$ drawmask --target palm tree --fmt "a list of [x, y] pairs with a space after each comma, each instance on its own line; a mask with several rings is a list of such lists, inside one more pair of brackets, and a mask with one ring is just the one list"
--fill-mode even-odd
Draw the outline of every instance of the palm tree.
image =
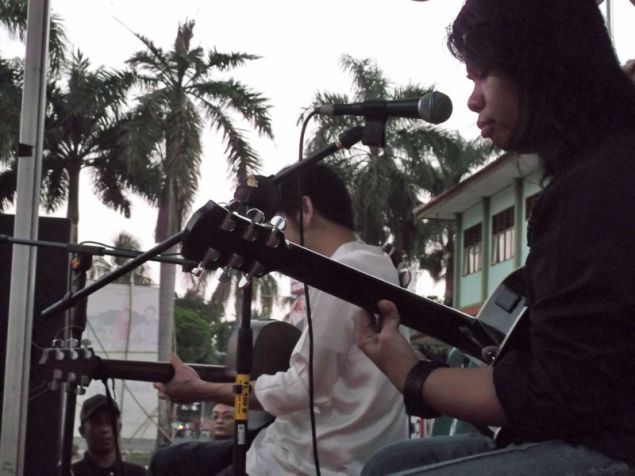
[[[0, 23], [6, 30], [10, 34], [23, 40], [26, 34], [28, 5], [28, 0], [3, 0], [0, 4]], [[60, 18], [53, 13], [50, 17], [49, 40], [50, 65], [53, 73], [59, 71], [59, 67], [64, 63], [66, 55], [66, 35]]]
[[17, 168], [15, 153], [17, 149], [19, 132], [20, 105], [22, 77], [22, 68], [20, 63], [15, 60], [0, 59], [0, 115], [1, 119], [0, 124], [0, 165], [2, 169], [0, 173], [0, 212], [13, 201], [16, 188]]
[[[136, 34], [146, 49], [136, 53], [127, 61], [135, 72], [137, 82], [142, 92], [132, 116], [129, 129], [128, 144], [129, 159], [133, 167], [140, 167], [152, 173], [156, 180], [151, 180], [141, 194], [159, 209], [155, 236], [157, 241], [162, 241], [179, 230], [191, 206], [197, 189], [202, 150], [201, 137], [203, 126], [207, 123], [221, 134], [226, 147], [228, 163], [234, 175], [239, 179], [258, 169], [261, 161], [244, 136], [236, 118], [248, 121], [257, 132], [268, 137], [273, 137], [266, 99], [236, 80], [215, 78], [216, 73], [223, 73], [258, 57], [243, 53], [226, 53], [191, 46], [195, 21], [187, 21], [178, 28], [173, 50], [165, 51], [146, 37]], [[160, 274], [160, 290], [159, 359], [166, 359], [173, 346], [175, 266], [162, 262]], [[170, 420], [165, 408], [161, 413], [159, 426], [166, 428]]]
[[[6, 59], [0, 58], [0, 125], [0, 212], [13, 202], [16, 188], [17, 168], [16, 153], [19, 135], [19, 124], [23, 78], [23, 61], [16, 59]], [[3, 0], [0, 4], [0, 27], [12, 36], [24, 40], [26, 32], [27, 14], [27, 0]], [[52, 14], [50, 23], [49, 42], [50, 64], [53, 75], [59, 72], [60, 67], [66, 57], [65, 34], [60, 18]]]
[[[120, 256], [113, 256], [110, 260], [97, 255], [93, 265], [88, 274], [89, 279], [95, 280], [112, 271], [122, 266], [132, 258]], [[152, 279], [147, 274], [147, 269], [145, 264], [137, 267], [132, 271], [116, 279], [114, 283], [139, 285], [146, 286], [153, 284]], [[122, 230], [113, 240], [113, 246], [108, 248], [118, 251], [136, 251], [140, 250], [140, 243], [136, 238]]]
[[123, 116], [120, 110], [124, 103], [131, 80], [130, 73], [108, 72], [104, 70], [90, 71], [90, 61], [78, 50], [63, 68], [66, 79], [64, 86], [59, 80], [50, 85], [48, 96], [49, 101], [45, 129], [42, 199], [47, 211], [52, 211], [67, 202], [67, 214], [72, 226], [71, 240], [76, 243], [79, 218], [79, 181], [81, 169], [91, 168], [94, 178], [93, 183], [95, 191], [104, 204], [124, 213], [126, 217], [130, 216], [130, 202], [124, 193], [125, 189], [133, 186], [133, 180], [129, 177], [122, 146], [123, 128]]
[[[233, 290], [233, 294], [235, 298], [233, 311], [236, 318], [240, 317], [242, 306], [241, 294], [238, 287], [239, 282], [242, 276], [241, 272], [233, 271], [230, 280], [223, 282], [219, 282], [211, 296], [210, 305], [214, 315], [219, 318], [227, 315], [226, 307]], [[252, 302], [259, 304], [257, 312], [259, 318], [266, 319], [271, 319], [274, 301], [278, 298], [278, 280], [271, 274], [267, 274], [259, 278], [255, 278], [252, 282]]]
[[[340, 151], [328, 161], [340, 169], [351, 185], [358, 231], [366, 242], [391, 248], [393, 260], [397, 266], [418, 261], [424, 269], [430, 269], [435, 277], [441, 277], [441, 264], [427, 259], [426, 255], [445, 236], [451, 237], [446, 226], [424, 224], [416, 220], [412, 212], [420, 202], [422, 194], [435, 195], [456, 183], [471, 170], [485, 161], [492, 151], [479, 143], [468, 143], [458, 135], [430, 125], [421, 125], [418, 120], [394, 118], [385, 123], [386, 146], [380, 149], [372, 146], [369, 150], [353, 148], [352, 152]], [[372, 99], [391, 100], [419, 97], [431, 90], [419, 85], [394, 86], [371, 59], [357, 59], [345, 54], [341, 60], [342, 68], [352, 76], [352, 95], [317, 92], [314, 104], [359, 102]], [[359, 119], [337, 116], [321, 116], [316, 131], [308, 144], [308, 150], [318, 149], [333, 141], [339, 134], [359, 123]], [[447, 253], [450, 243], [443, 246], [443, 253]]]

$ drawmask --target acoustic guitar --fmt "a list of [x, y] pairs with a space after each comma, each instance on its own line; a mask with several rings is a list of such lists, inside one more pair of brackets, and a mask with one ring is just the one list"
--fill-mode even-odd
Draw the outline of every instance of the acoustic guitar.
[[487, 301], [476, 318], [445, 305], [418, 295], [398, 286], [333, 260], [313, 251], [285, 240], [283, 232], [275, 226], [251, 220], [211, 201], [193, 214], [186, 227], [186, 236], [183, 241], [181, 254], [188, 260], [200, 263], [196, 266], [184, 265], [185, 271], [213, 270], [220, 268], [241, 270], [246, 273], [245, 282], [275, 270], [299, 281], [373, 312], [379, 299], [389, 299], [398, 306], [402, 324], [444, 342], [479, 361], [492, 364], [505, 347], [526, 332], [525, 319], [526, 303], [522, 268], [515, 271], [503, 281]]

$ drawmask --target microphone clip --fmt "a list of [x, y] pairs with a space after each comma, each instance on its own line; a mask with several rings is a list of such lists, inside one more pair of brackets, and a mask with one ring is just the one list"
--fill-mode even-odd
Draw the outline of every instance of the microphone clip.
[[379, 147], [384, 148], [386, 142], [385, 138], [386, 122], [387, 117], [378, 115], [377, 117], [367, 117], [363, 129], [361, 143], [369, 147]]

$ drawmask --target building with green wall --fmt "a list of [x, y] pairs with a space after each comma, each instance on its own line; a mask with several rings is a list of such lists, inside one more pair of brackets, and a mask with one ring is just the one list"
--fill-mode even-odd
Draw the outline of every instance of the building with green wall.
[[477, 313], [482, 304], [507, 275], [524, 264], [528, 252], [527, 241], [527, 222], [533, 203], [542, 188], [540, 163], [536, 155], [509, 153], [503, 155], [460, 183], [415, 210], [416, 216], [421, 219], [453, 221], [455, 225], [456, 234], [454, 256], [453, 307], [473, 315]]

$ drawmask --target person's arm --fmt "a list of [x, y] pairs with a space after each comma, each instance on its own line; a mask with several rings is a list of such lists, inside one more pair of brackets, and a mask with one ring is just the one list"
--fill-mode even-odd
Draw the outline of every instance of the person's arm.
[[[190, 367], [184, 364], [178, 356], [172, 353], [170, 361], [175, 370], [174, 377], [167, 383], [155, 383], [154, 387], [158, 390], [159, 398], [169, 400], [176, 403], [189, 403], [204, 400], [212, 400], [230, 405], [234, 404], [233, 384], [229, 383], [221, 383], [207, 382], [201, 379], [197, 373]], [[260, 410], [261, 407], [252, 391], [250, 401], [250, 408]]]
[[[506, 422], [505, 415], [494, 388], [492, 368], [440, 368], [432, 371], [423, 385], [421, 397], [428, 406], [442, 414], [479, 424], [501, 426]], [[381, 317], [381, 330], [377, 331], [373, 318], [367, 311], [361, 311], [357, 318], [356, 333], [358, 346], [392, 382], [399, 391], [403, 392], [407, 375], [420, 359], [416, 352], [398, 330], [399, 320], [396, 306], [391, 301], [381, 301], [378, 306]]]
[[[313, 320], [313, 364], [314, 402], [316, 406], [327, 405], [333, 394], [333, 388], [338, 378], [342, 374], [345, 356], [354, 340], [352, 319], [357, 309], [350, 304], [320, 291], [311, 290], [311, 301]], [[271, 375], [262, 375], [253, 389], [265, 410], [274, 415], [278, 416], [307, 409], [309, 400], [309, 341], [307, 329], [305, 328], [291, 356], [289, 370]]]

